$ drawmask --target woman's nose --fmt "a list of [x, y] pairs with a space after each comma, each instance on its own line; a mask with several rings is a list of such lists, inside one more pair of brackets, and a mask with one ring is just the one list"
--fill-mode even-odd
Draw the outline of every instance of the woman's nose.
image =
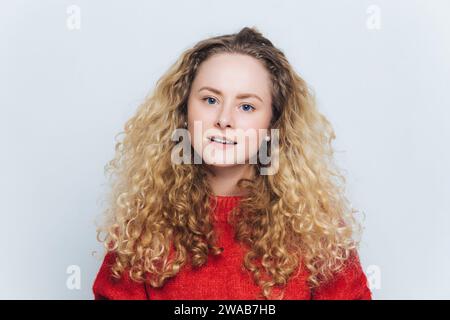
[[224, 105], [221, 111], [218, 116], [218, 119], [215, 124], [222, 128], [231, 127], [233, 126], [232, 120], [231, 111], [232, 106], [230, 105], [231, 106]]
[[222, 118], [217, 121], [217, 125], [222, 128], [231, 127], [230, 121], [225, 118]]

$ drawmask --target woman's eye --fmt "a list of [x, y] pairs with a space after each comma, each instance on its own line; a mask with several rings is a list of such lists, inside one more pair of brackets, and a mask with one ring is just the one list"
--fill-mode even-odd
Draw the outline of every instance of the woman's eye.
[[252, 106], [248, 104], [245, 104], [240, 107], [243, 107], [243, 110], [247, 112], [250, 112], [254, 110], [255, 108]]
[[[202, 99], [205, 101], [205, 99], [207, 103], [210, 104], [215, 104], [213, 103], [217, 100], [216, 99], [211, 97], [207, 97]], [[210, 102], [212, 101], [212, 103], [208, 103]]]

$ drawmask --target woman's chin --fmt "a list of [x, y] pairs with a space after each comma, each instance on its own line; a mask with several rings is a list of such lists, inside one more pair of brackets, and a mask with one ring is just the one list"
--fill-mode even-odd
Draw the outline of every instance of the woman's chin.
[[211, 166], [218, 167], [231, 167], [236, 165], [236, 163], [234, 162], [230, 162], [210, 161], [206, 161], [205, 159], [205, 163]]
[[222, 167], [231, 167], [233, 166], [245, 164], [244, 162], [240, 163], [235, 159], [222, 159], [214, 158], [214, 159], [207, 157], [206, 156], [203, 160], [203, 162], [211, 166]]

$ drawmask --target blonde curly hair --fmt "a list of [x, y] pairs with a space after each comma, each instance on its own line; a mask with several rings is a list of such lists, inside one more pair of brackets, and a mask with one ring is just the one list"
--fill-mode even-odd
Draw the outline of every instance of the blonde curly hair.
[[[354, 216], [355, 212], [344, 195], [345, 179], [334, 163], [331, 142], [336, 136], [331, 124], [317, 109], [312, 91], [286, 60], [286, 56], [255, 28], [244, 27], [239, 33], [213, 37], [204, 40], [182, 53], [180, 57], [158, 81], [154, 89], [139, 107], [135, 115], [125, 123], [122, 140], [116, 142], [116, 155], [105, 167], [105, 172], [112, 180], [104, 222], [97, 230], [97, 239], [104, 244], [107, 251], [116, 253], [116, 259], [111, 271], [117, 279], [127, 269], [132, 280], [139, 282], [146, 282], [153, 287], [162, 287], [168, 279], [175, 276], [187, 262], [197, 268], [205, 264], [209, 254], [221, 254], [209, 212], [213, 209], [209, 200], [212, 193], [206, 178], [205, 166], [196, 164], [175, 165], [171, 160], [171, 153], [176, 143], [170, 139], [175, 129], [182, 127], [187, 115], [187, 98], [198, 67], [207, 58], [218, 53], [236, 53], [251, 56], [262, 62], [271, 75], [273, 117], [269, 128], [279, 130], [279, 169], [273, 176], [256, 174], [254, 179], [240, 179], [238, 186], [248, 191], [230, 215], [230, 221], [234, 226], [236, 239], [248, 248], [242, 265], [253, 274], [254, 281], [261, 289], [261, 298], [270, 299], [275, 287], [283, 288], [302, 263], [309, 271], [308, 284], [312, 289], [331, 279], [334, 273], [339, 271], [360, 241], [353, 238], [361, 229]], [[254, 165], [257, 171], [261, 169], [260, 163]], [[168, 255], [174, 249], [173, 257]]]

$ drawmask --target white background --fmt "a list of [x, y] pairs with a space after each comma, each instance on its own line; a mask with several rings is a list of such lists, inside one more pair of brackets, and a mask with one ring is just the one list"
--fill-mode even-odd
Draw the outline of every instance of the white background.
[[[365, 214], [363, 241], [360, 250], [361, 261], [370, 279], [372, 268], [378, 268], [381, 287], [372, 289], [374, 299], [450, 299], [450, 156], [449, 147], [450, 97], [450, 1], [349, 1], [132, 1], [1, 1], [0, 5], [0, 129], [1, 149], [0, 168], [1, 230], [0, 299], [92, 299], [92, 283], [100, 265], [102, 248], [95, 238], [95, 221], [104, 209], [101, 202], [105, 180], [102, 167], [113, 157], [114, 138], [158, 79], [183, 51], [206, 37], [236, 32], [245, 26], [255, 26], [284, 52], [296, 70], [313, 87], [318, 99], [318, 108], [331, 120], [337, 135], [335, 146], [337, 159], [348, 179], [348, 195], [353, 205]], [[80, 267], [81, 289], [71, 290], [66, 286], [67, 268], [72, 265]], [[80, 29], [70, 29], [67, 24], [72, 14], [66, 12], [73, 5], [80, 9]], [[379, 14], [380, 29], [370, 27], [375, 9]]]

